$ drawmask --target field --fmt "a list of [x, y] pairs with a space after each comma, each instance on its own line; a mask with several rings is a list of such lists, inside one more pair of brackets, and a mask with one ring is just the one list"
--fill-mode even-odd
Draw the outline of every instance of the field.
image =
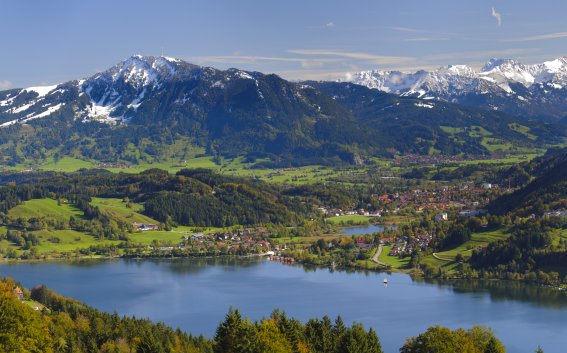
[[95, 167], [94, 163], [70, 157], [64, 157], [57, 160], [51, 157], [46, 159], [44, 163], [39, 166], [39, 169], [66, 172], [71, 172], [83, 168], [89, 169]]
[[509, 124], [509, 128], [517, 132], [522, 134], [532, 140], [536, 140], [538, 138], [537, 137], [529, 132], [532, 130], [528, 127], [521, 125], [517, 123], [511, 123], [513, 124]]
[[[84, 233], [72, 230], [49, 230], [44, 230], [31, 231], [31, 233], [38, 237], [40, 241], [40, 245], [36, 246], [35, 248], [39, 253], [43, 253], [55, 251], [73, 251], [75, 250], [89, 247], [93, 245], [98, 245], [117, 244], [120, 242], [107, 240], [100, 241], [89, 235]], [[0, 249], [5, 250], [10, 249], [15, 250], [19, 250], [19, 248], [6, 240], [0, 240]], [[6, 234], [7, 228], [5, 227], [0, 227], [0, 234]]]
[[369, 223], [369, 218], [368, 216], [358, 215], [343, 215], [341, 216], [331, 217], [324, 220], [328, 223], [338, 225], [365, 225]]
[[128, 223], [132, 223], [136, 222], [141, 223], [158, 224], [159, 222], [140, 213], [143, 209], [142, 205], [131, 202], [129, 204], [131, 208], [127, 208], [127, 203], [122, 201], [121, 199], [111, 198], [93, 198], [91, 204], [98, 207], [102, 210], [104, 210], [113, 216], [113, 218], [119, 219]]
[[35, 218], [43, 216], [61, 221], [68, 221], [71, 216], [82, 218], [83, 213], [78, 209], [72, 205], [65, 203], [58, 205], [58, 201], [51, 199], [32, 199], [34, 200], [25, 201], [24, 203], [13, 208], [8, 212], [8, 216], [15, 218], [22, 218], [26, 219]]
[[129, 237], [132, 242], [137, 243], [149, 245], [154, 241], [169, 242], [173, 244], [178, 244], [183, 236], [189, 236], [195, 232], [204, 233], [209, 233], [221, 230], [221, 228], [210, 228], [202, 229], [198, 228], [181, 226], [174, 228], [170, 231], [144, 231], [132, 233]]
[[[40, 230], [32, 232], [32, 233], [38, 236], [41, 242], [36, 248], [41, 253], [55, 251], [71, 251], [95, 245], [103, 245], [118, 244], [119, 241], [104, 240], [100, 241], [89, 235], [84, 233], [72, 230]], [[54, 239], [59, 239], [55, 241]]]
[[[25, 162], [14, 167], [4, 167], [11, 170], [21, 170], [38, 169], [47, 171], [72, 172], [84, 169], [101, 168], [117, 173], [139, 173], [148, 169], [157, 168], [173, 173], [185, 168], [203, 168], [212, 169], [224, 174], [256, 178], [268, 181], [298, 184], [321, 181], [340, 176], [343, 172], [334, 168], [315, 165], [299, 167], [274, 169], [253, 167], [254, 163], [245, 163], [243, 157], [222, 160], [217, 163], [209, 156], [184, 159], [173, 158], [162, 161], [142, 162], [138, 164], [112, 165], [102, 165], [95, 161], [88, 161], [70, 157], [64, 157], [56, 160], [50, 156], [40, 163]], [[256, 160], [255, 163], [263, 162], [268, 160]]]
[[[63, 230], [43, 229], [31, 231], [40, 241], [39, 245], [34, 248], [40, 253], [56, 251], [71, 251], [96, 245], [117, 244], [121, 242], [106, 240], [100, 241], [88, 234], [69, 229]], [[65, 203], [57, 206], [57, 201], [50, 199], [34, 199], [17, 206], [9, 211], [8, 215], [14, 218], [20, 218], [27, 219], [44, 216], [59, 221], [68, 222], [70, 217], [83, 218], [82, 212], [72, 205]], [[114, 218], [129, 223], [139, 222], [143, 223], [158, 224], [158, 222], [140, 213], [144, 207], [140, 204], [130, 203], [130, 208], [127, 207], [127, 203], [115, 198], [93, 198], [91, 204], [108, 213]], [[219, 230], [215, 228], [199, 229], [188, 227], [179, 227], [169, 231], [155, 231], [133, 232], [129, 237], [132, 242], [150, 245], [154, 240], [178, 243], [182, 236], [198, 231], [207, 233]], [[16, 245], [4, 240], [0, 240], [0, 249], [7, 250], [7, 249], [20, 250]], [[5, 235], [8, 228], [0, 227], [0, 234]]]

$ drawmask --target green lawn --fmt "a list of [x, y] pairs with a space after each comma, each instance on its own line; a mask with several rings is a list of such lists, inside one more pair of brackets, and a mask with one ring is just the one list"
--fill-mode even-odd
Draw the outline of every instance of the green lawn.
[[47, 308], [42, 304], [36, 301], [32, 300], [22, 300], [21, 302], [24, 304], [28, 305], [30, 307], [35, 310], [39, 310], [41, 311], [45, 309], [49, 311], [49, 309]]
[[396, 256], [390, 256], [388, 255], [391, 249], [391, 246], [383, 246], [382, 248], [382, 252], [379, 257], [378, 260], [384, 263], [388, 264], [394, 268], [405, 268], [409, 267], [410, 259], [410, 257], [405, 257], [401, 259]]
[[68, 221], [71, 216], [79, 218], [83, 217], [83, 213], [73, 205], [65, 203], [58, 205], [56, 200], [50, 199], [32, 199], [34, 200], [25, 201], [24, 203], [13, 208], [8, 211], [8, 215], [14, 218], [25, 218], [23, 219], [35, 218], [44, 216], [48, 218], [52, 218], [61, 221]]
[[344, 215], [340, 216], [327, 218], [324, 220], [328, 223], [338, 225], [364, 225], [369, 223], [369, 217], [360, 215]]
[[143, 231], [130, 234], [129, 238], [132, 242], [137, 243], [145, 244], [149, 245], [155, 240], [172, 242], [174, 244], [178, 244], [180, 241], [183, 235], [190, 235], [191, 233], [172, 231]]

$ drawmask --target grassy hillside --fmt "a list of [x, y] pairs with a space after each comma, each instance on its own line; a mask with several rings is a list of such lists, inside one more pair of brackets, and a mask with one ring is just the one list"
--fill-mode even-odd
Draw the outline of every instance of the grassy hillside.
[[90, 204], [97, 207], [111, 215], [113, 218], [118, 219], [130, 224], [135, 222], [142, 223], [158, 224], [159, 222], [151, 218], [140, 213], [143, 209], [143, 205], [132, 202], [125, 202], [121, 199], [111, 198], [102, 198], [94, 197]]
[[493, 242], [506, 239], [510, 236], [506, 228], [473, 233], [470, 240], [456, 247], [438, 252], [426, 258], [426, 262], [437, 265], [447, 265], [447, 263], [455, 261], [456, 256], [460, 254], [464, 259], [468, 258], [472, 255], [472, 251], [477, 249], [480, 247], [484, 247]]
[[46, 198], [44, 199], [35, 199], [23, 202], [24, 203], [13, 208], [8, 212], [8, 216], [15, 218], [21, 218], [26, 219], [43, 217], [52, 218], [58, 221], [69, 221], [70, 216], [81, 218], [84, 214], [73, 205], [65, 203], [58, 204], [56, 200]]

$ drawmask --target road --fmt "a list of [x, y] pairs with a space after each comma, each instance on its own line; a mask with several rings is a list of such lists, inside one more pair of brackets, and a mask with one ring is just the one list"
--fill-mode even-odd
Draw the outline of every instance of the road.
[[383, 262], [379, 261], [379, 257], [382, 251], [382, 245], [380, 244], [377, 251], [375, 255], [373, 256], [372, 261], [382, 266], [389, 267], [391, 266]]

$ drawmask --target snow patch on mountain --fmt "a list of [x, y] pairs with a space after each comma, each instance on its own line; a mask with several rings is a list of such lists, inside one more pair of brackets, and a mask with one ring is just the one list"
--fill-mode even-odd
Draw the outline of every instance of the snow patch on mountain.
[[415, 103], [414, 106], [419, 107], [431, 109], [435, 107], [434, 106], [433, 104], [419, 103]]
[[52, 85], [50, 86], [45, 86], [29, 87], [22, 90], [23, 91], [31, 92], [35, 92], [39, 95], [35, 99], [43, 97], [52, 91], [57, 88], [57, 85]]
[[18, 123], [25, 123], [31, 120], [37, 119], [49, 116], [62, 108], [65, 104], [64, 103], [60, 103], [58, 104], [53, 106], [49, 106], [46, 110], [40, 113], [36, 114], [32, 113], [28, 115], [23, 118], [17, 119], [0, 124], [0, 127], [4, 127], [12, 125]]

